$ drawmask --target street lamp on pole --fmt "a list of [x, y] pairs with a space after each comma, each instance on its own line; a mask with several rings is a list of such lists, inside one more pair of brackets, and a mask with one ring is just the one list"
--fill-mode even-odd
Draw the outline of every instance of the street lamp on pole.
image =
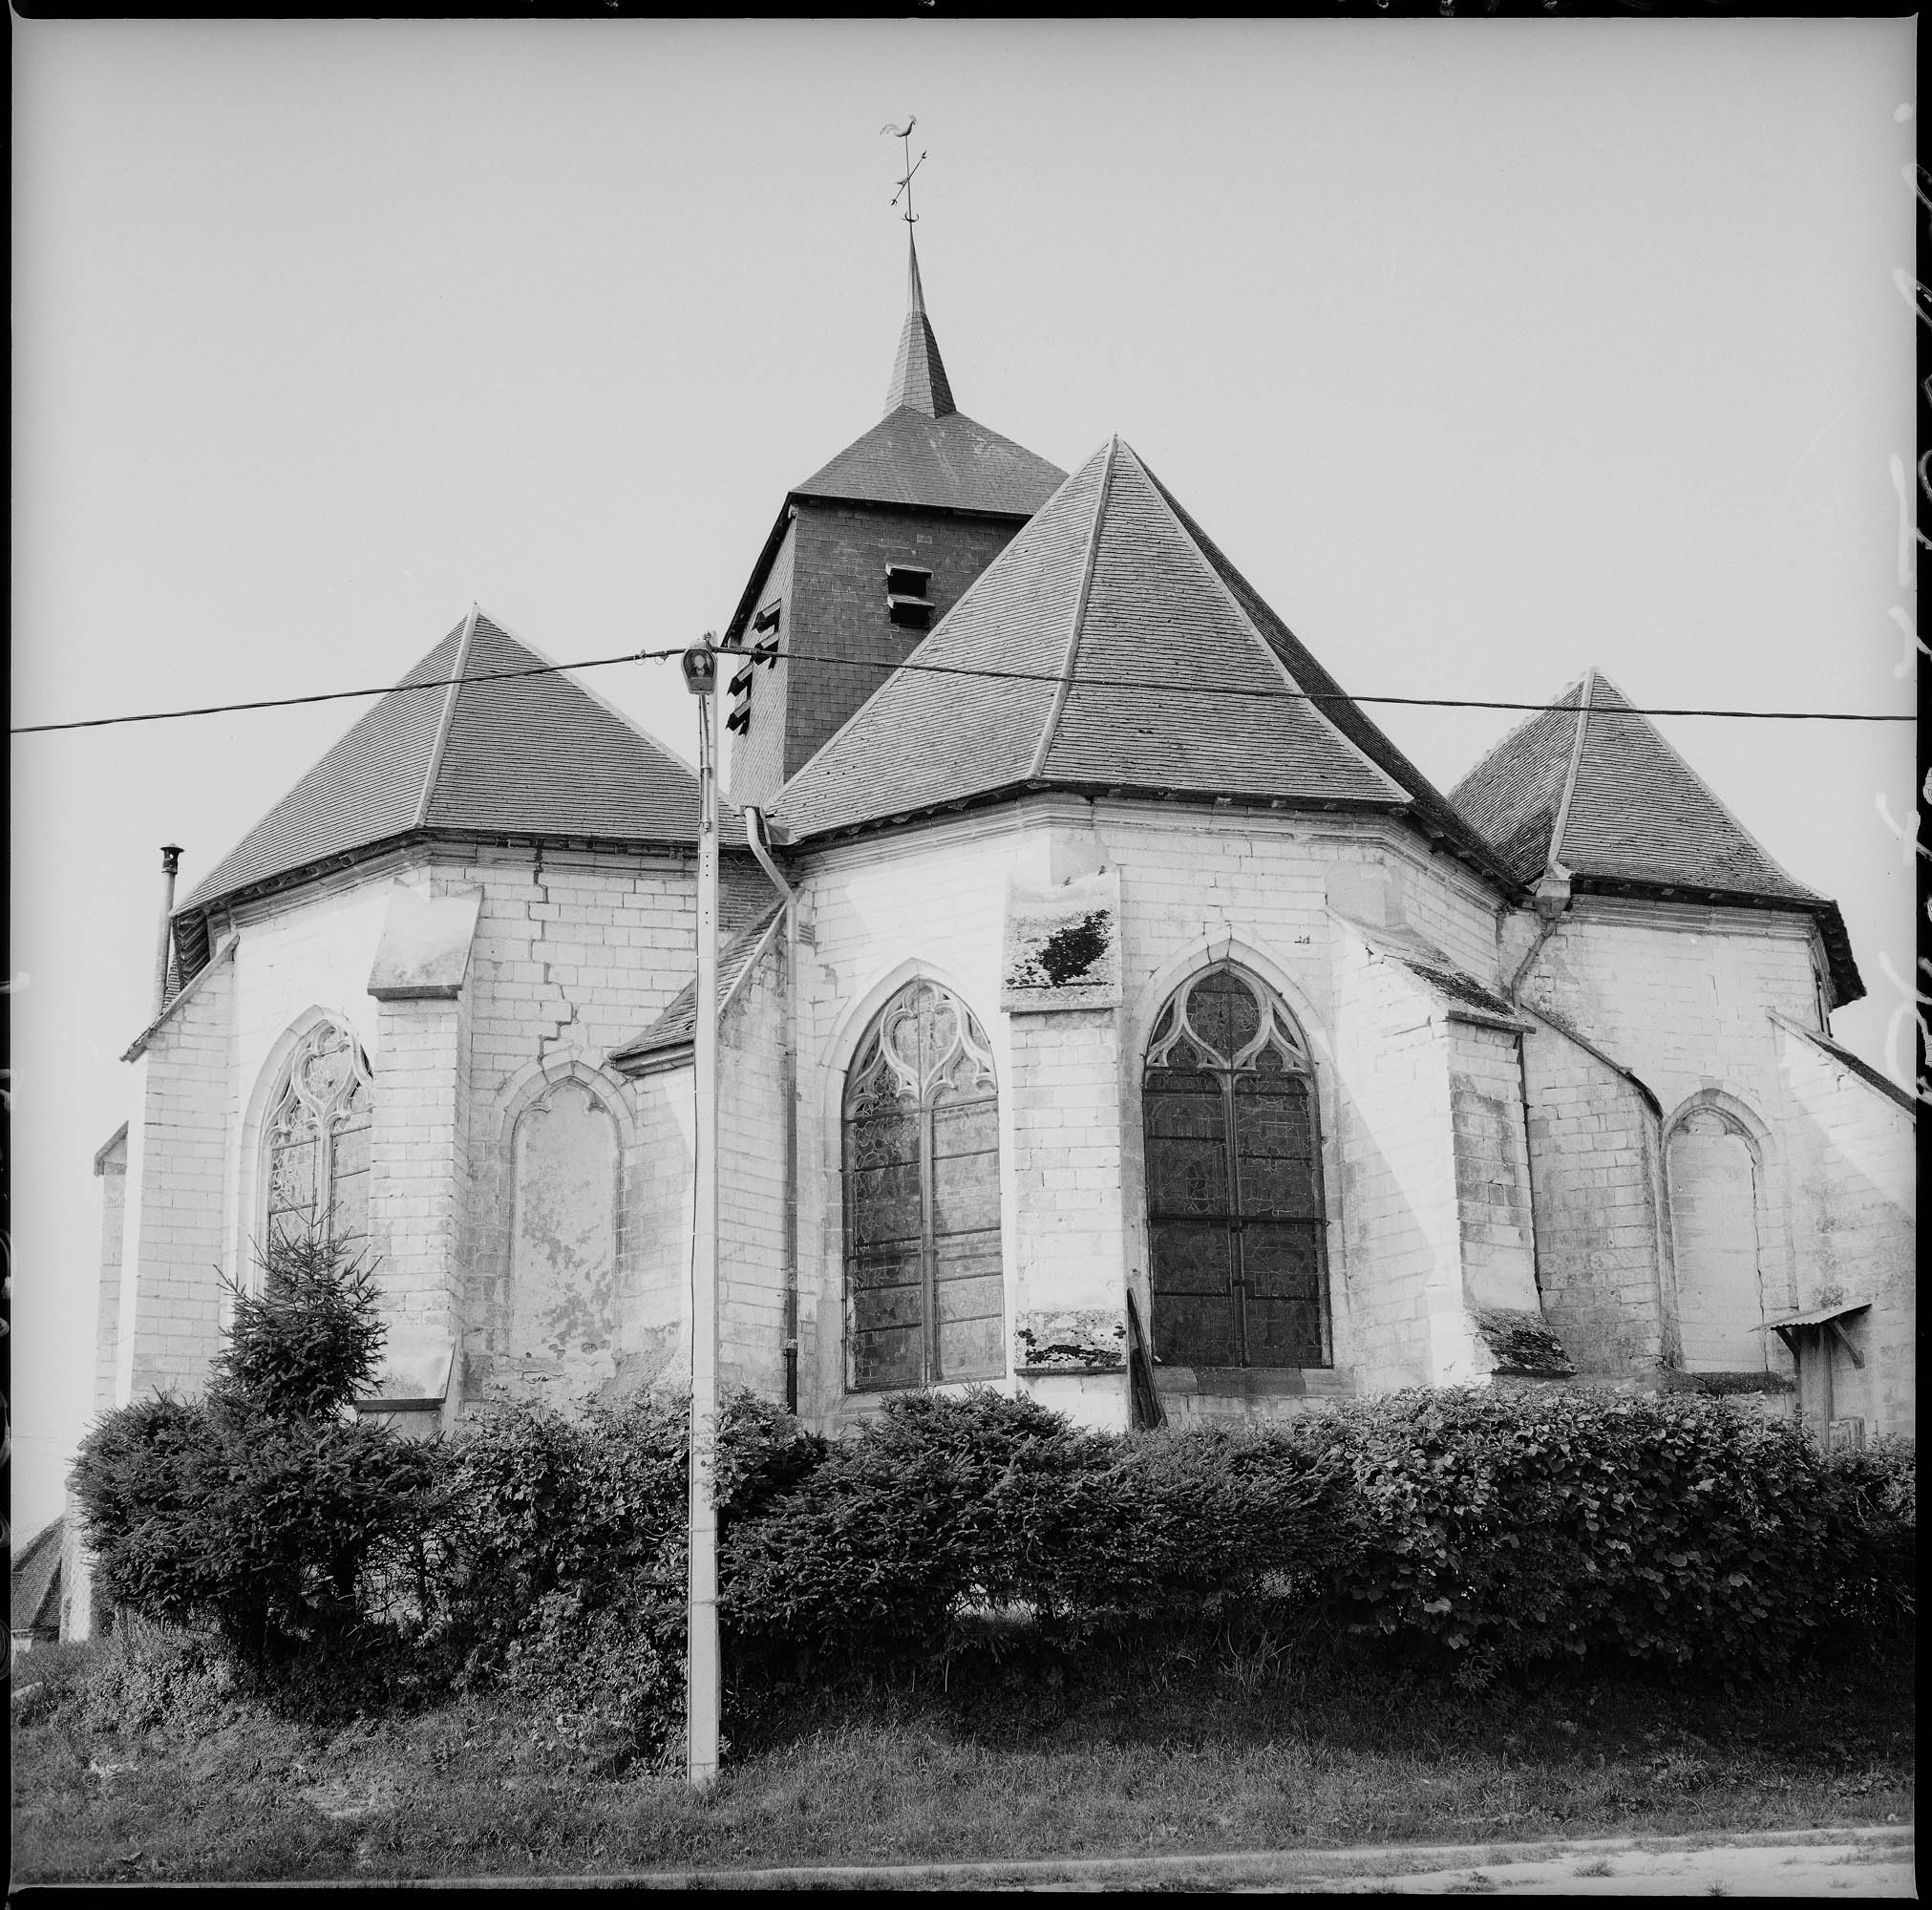
[[700, 795], [694, 1061], [696, 1105], [694, 1218], [691, 1290], [691, 1391], [690, 1434], [689, 1600], [687, 1669], [688, 1777], [700, 1790], [714, 1781], [719, 1768], [720, 1663], [717, 1613], [717, 1524], [714, 1468], [717, 1421], [718, 1159], [717, 1063], [717, 948], [719, 860], [715, 711], [717, 666], [714, 637], [709, 632], [704, 642], [687, 648], [681, 662], [687, 689], [698, 699]]

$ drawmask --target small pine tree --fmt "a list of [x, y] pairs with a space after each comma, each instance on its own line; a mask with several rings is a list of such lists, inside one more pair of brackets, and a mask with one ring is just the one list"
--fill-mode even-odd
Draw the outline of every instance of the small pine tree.
[[349, 1648], [371, 1630], [363, 1591], [371, 1564], [415, 1548], [427, 1517], [435, 1463], [431, 1450], [353, 1416], [350, 1404], [378, 1370], [385, 1333], [372, 1263], [324, 1238], [278, 1235], [256, 1253], [263, 1276], [258, 1293], [233, 1289], [232, 1324], [200, 1401], [160, 1393], [105, 1414], [84, 1439], [72, 1476], [101, 1589], [115, 1603], [170, 1624], [212, 1625], [236, 1657], [267, 1673]]
[[211, 1364], [207, 1399], [215, 1411], [284, 1421], [336, 1418], [378, 1373], [387, 1330], [380, 1314], [373, 1263], [363, 1256], [350, 1256], [322, 1234], [277, 1234], [258, 1259], [263, 1274], [260, 1291], [251, 1293], [230, 1282], [231, 1318], [226, 1343]]

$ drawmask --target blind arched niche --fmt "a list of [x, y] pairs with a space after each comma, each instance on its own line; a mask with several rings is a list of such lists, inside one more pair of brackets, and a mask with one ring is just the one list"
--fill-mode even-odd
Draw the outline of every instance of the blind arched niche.
[[1759, 1212], [1761, 1166], [1756, 1148], [1742, 1123], [1721, 1109], [1708, 1105], [1693, 1109], [1673, 1126], [1667, 1147], [1667, 1178], [1678, 1306], [1678, 1326], [1684, 1367], [1690, 1371], [1761, 1370], [1769, 1365], [1762, 1284]]
[[511, 1138], [512, 1193], [509, 1264], [511, 1357], [568, 1369], [587, 1360], [605, 1365], [618, 1332], [617, 1224], [619, 1191], [619, 1134], [614, 1116], [600, 1094], [584, 1081], [568, 1076], [546, 1089], [518, 1113]]

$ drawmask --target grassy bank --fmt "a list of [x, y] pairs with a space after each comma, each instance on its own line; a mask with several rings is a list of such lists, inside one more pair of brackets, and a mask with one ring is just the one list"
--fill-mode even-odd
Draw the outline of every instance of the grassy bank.
[[38, 1650], [17, 1663], [13, 1749], [14, 1880], [308, 1878], [986, 1858], [1761, 1829], [1911, 1820], [1912, 1664], [1849, 1665], [1730, 1697], [1617, 1678], [1472, 1693], [1382, 1669], [1228, 1654], [1125, 1687], [1074, 1691], [1014, 1666], [951, 1691], [850, 1694], [775, 1716], [710, 1796], [694, 1799], [676, 1778], [621, 1770], [605, 1746], [571, 1715], [472, 1698], [416, 1714], [319, 1729], [244, 1701], [204, 1673], [180, 1681], [133, 1664], [102, 1677], [105, 1645]]

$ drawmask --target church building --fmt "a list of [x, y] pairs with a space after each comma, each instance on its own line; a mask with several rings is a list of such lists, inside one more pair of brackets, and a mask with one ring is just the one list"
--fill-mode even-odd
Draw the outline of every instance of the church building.
[[[1067, 473], [958, 410], [911, 257], [906, 313], [881, 420], [786, 494], [722, 638], [728, 741], [720, 987], [721, 1370], [834, 1433], [897, 1389], [972, 1383], [1022, 1390], [1094, 1428], [1276, 1414], [1418, 1384], [1592, 1384], [1737, 1393], [1837, 1443], [1913, 1432], [1912, 1100], [1831, 1037], [1831, 1012], [1864, 993], [1837, 904], [1789, 876], [1603, 672], [1587, 668], [1443, 794], [1433, 787], [1276, 615], [1135, 448], [1113, 437]], [[476, 606], [170, 912], [161, 1007], [132, 1043], [129, 1124], [103, 1147], [96, 1406], [202, 1383], [223, 1328], [223, 1290], [276, 1230], [322, 1228], [375, 1257], [390, 1325], [388, 1369], [364, 1410], [425, 1432], [524, 1400], [560, 1408], [686, 1382], [690, 1365], [698, 784], [679, 759]], [[66, 1571], [68, 1632], [88, 1624], [79, 1560]]]

